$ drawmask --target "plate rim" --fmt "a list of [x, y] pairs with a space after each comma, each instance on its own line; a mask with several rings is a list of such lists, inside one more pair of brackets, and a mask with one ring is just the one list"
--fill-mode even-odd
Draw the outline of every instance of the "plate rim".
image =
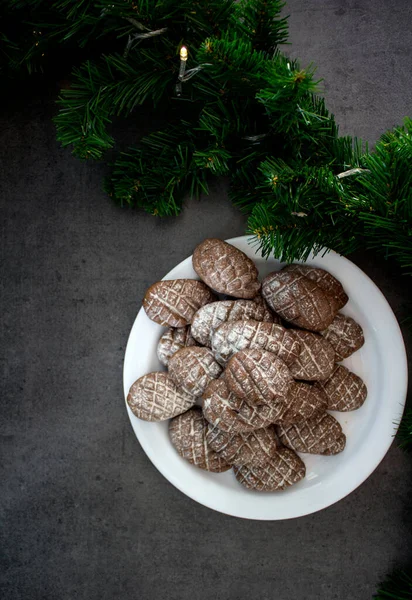
[[[368, 473], [355, 480], [345, 491], [343, 495], [314, 507], [310, 507], [294, 515], [277, 517], [255, 516], [246, 515], [220, 507], [199, 496], [193, 488], [189, 490], [180, 484], [180, 479], [163, 467], [162, 462], [157, 460], [157, 457], [139, 436], [134, 424], [137, 419], [128, 406], [127, 401], [128, 388], [126, 382], [126, 369], [128, 362], [128, 352], [132, 352], [129, 345], [135, 328], [138, 323], [139, 317], [144, 311], [143, 307], [140, 308], [134, 320], [128, 336], [124, 357], [123, 368], [123, 386], [126, 408], [133, 431], [141, 447], [155, 468], [175, 487], [182, 493], [193, 500], [206, 507], [226, 515], [249, 520], [268, 521], [286, 520], [303, 517], [323, 510], [345, 498], [366, 481], [383, 460], [392, 445], [404, 411], [406, 399], [408, 382], [408, 373], [406, 349], [401, 330], [397, 319], [385, 296], [373, 280], [354, 263], [347, 258], [330, 249], [323, 249], [314, 256], [311, 252], [309, 259], [317, 256], [334, 255], [345, 262], [350, 264], [350, 268], [358, 272], [362, 277], [366, 278], [386, 305], [394, 330], [401, 360], [397, 365], [399, 375], [398, 382], [399, 391], [398, 414], [393, 422], [393, 435], [385, 440], [385, 443], [380, 446], [381, 450], [373, 463], [373, 467], [368, 469]], [[255, 253], [254, 245], [250, 243], [251, 237], [244, 235], [224, 240], [236, 246], [238, 244], [242, 245], [246, 242]], [[161, 280], [169, 279], [175, 270], [190, 259], [192, 254], [173, 267]]]

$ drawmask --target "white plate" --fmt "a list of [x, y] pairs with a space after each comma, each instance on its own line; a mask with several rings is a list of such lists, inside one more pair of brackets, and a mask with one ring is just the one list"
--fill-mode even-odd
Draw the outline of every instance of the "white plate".
[[[343, 453], [330, 457], [302, 454], [307, 470], [305, 479], [285, 491], [269, 493], [248, 491], [237, 482], [232, 471], [219, 474], [205, 472], [182, 459], [172, 446], [168, 434], [168, 422], [148, 423], [136, 418], [126, 404], [130, 419], [137, 438], [150, 460], [169, 481], [184, 493], [201, 504], [230, 515], [251, 519], [274, 520], [294, 518], [318, 511], [342, 499], [356, 488], [374, 471], [389, 449], [404, 407], [407, 385], [407, 364], [403, 339], [396, 319], [388, 303], [376, 285], [353, 263], [331, 251], [323, 257], [318, 255], [307, 262], [326, 269], [340, 280], [350, 299], [342, 312], [356, 319], [364, 329], [365, 345], [342, 363], [363, 378], [368, 388], [368, 399], [359, 410], [348, 413], [332, 413], [340, 422], [347, 437], [347, 444]], [[126, 397], [130, 387], [136, 379], [149, 372], [163, 369], [156, 356], [157, 343], [164, 329], [150, 320], [141, 308], [131, 330], [126, 350], [124, 366], [124, 392]], [[264, 259], [248, 244], [247, 237], [239, 237], [227, 241], [240, 249], [255, 261], [261, 278], [282, 266], [274, 258]], [[191, 256], [167, 274], [163, 279], [198, 278], [192, 267]]]

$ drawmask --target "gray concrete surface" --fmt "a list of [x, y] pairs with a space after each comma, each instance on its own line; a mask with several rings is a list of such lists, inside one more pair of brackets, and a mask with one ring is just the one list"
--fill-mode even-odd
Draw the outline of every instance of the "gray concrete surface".
[[[411, 557], [411, 459], [394, 446], [372, 476], [350, 496], [326, 510], [298, 520], [268, 523], [239, 520], [212, 511], [183, 496], [156, 471], [140, 448], [126, 414], [122, 391], [122, 364], [127, 337], [146, 287], [185, 257], [204, 236], [229, 237], [243, 233], [244, 220], [228, 202], [224, 183], [215, 186], [209, 198], [189, 203], [182, 217], [160, 221], [146, 215], [114, 207], [101, 189], [102, 165], [82, 164], [56, 145], [52, 123], [54, 88], [35, 97], [29, 88], [24, 96], [7, 102], [1, 117], [1, 266], [2, 308], [0, 313], [2, 366], [1, 421], [1, 593], [2, 600], [163, 600], [369, 600], [377, 582], [392, 566], [406, 564]], [[373, 143], [384, 129], [398, 123], [411, 109], [411, 3], [407, 0], [392, 1], [292, 0], [289, 5], [292, 53], [319, 65], [331, 106], [346, 133], [357, 133]], [[407, 283], [395, 267], [370, 253], [354, 256], [354, 261], [378, 283], [400, 320], [409, 314]], [[405, 332], [407, 347], [411, 348], [411, 335]]]

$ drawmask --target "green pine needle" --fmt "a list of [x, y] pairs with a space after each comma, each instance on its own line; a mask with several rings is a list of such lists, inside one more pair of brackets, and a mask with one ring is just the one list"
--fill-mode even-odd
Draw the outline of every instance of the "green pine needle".
[[399, 425], [397, 433], [398, 446], [408, 452], [412, 451], [412, 408], [407, 408]]
[[[116, 0], [7, 0], [0, 6], [0, 67], [3, 73], [42, 70], [49, 54], [80, 47], [94, 55], [73, 71], [69, 89], [63, 90], [58, 103], [59, 111], [55, 118], [58, 140], [80, 158], [100, 159], [117, 150], [111, 123], [118, 115], [132, 123], [135, 115], [143, 106], [151, 107], [155, 120], [168, 120], [164, 132], [153, 131], [142, 141], [141, 146], [116, 155], [113, 172], [105, 184], [114, 201], [162, 216], [179, 214], [186, 196], [207, 193], [211, 177], [231, 176], [230, 198], [248, 217], [248, 231], [265, 256], [273, 255], [291, 262], [328, 247], [344, 255], [364, 246], [398, 261], [406, 274], [412, 271], [412, 120], [406, 118], [404, 125], [384, 134], [372, 152], [357, 139], [339, 136], [338, 126], [319, 94], [319, 83], [313, 65], [305, 69], [282, 53], [278, 45], [287, 42], [287, 19], [282, 16], [283, 2], [274, 0]], [[179, 81], [179, 50], [184, 43], [189, 51], [184, 79]]]
[[274, 51], [279, 44], [287, 43], [288, 26], [287, 17], [280, 17], [281, 11], [285, 3], [277, 0], [242, 0], [236, 4], [233, 13], [233, 23], [234, 27], [251, 40], [255, 48], [259, 50]]
[[395, 600], [412, 600], [412, 576], [410, 573], [403, 570], [397, 570], [384, 581], [379, 587], [376, 594], [373, 597], [377, 600], [386, 600], [390, 599]]

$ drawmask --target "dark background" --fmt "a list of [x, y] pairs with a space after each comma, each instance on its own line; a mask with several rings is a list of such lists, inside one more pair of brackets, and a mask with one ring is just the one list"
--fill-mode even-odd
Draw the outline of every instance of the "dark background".
[[[179, 218], [159, 220], [147, 215], [115, 207], [102, 190], [103, 165], [79, 162], [57, 145], [52, 120], [58, 81], [40, 85], [29, 80], [19, 93], [3, 85], [1, 123], [1, 328], [2, 376], [1, 415], [1, 600], [136, 600], [212, 600], [323, 600], [370, 599], [377, 583], [393, 566], [408, 564], [411, 554], [410, 523], [411, 459], [394, 445], [379, 467], [363, 485], [341, 502], [319, 513], [291, 521], [265, 523], [236, 519], [212, 511], [185, 497], [157, 472], [141, 449], [128, 420], [122, 390], [122, 365], [127, 337], [146, 287], [191, 253], [195, 245], [207, 236], [226, 238], [244, 233], [244, 219], [227, 200], [225, 181], [215, 185], [209, 197], [189, 202]], [[286, 52], [318, 65], [330, 109], [334, 111], [343, 132], [360, 136], [373, 144], [379, 135], [412, 114], [412, 3], [408, 0], [289, 0], [291, 45]], [[409, 315], [408, 280], [395, 266], [369, 252], [351, 257], [382, 289], [400, 322]], [[406, 344], [412, 348], [412, 336], [403, 327]], [[120, 136], [130, 137], [130, 131], [123, 129]]]

